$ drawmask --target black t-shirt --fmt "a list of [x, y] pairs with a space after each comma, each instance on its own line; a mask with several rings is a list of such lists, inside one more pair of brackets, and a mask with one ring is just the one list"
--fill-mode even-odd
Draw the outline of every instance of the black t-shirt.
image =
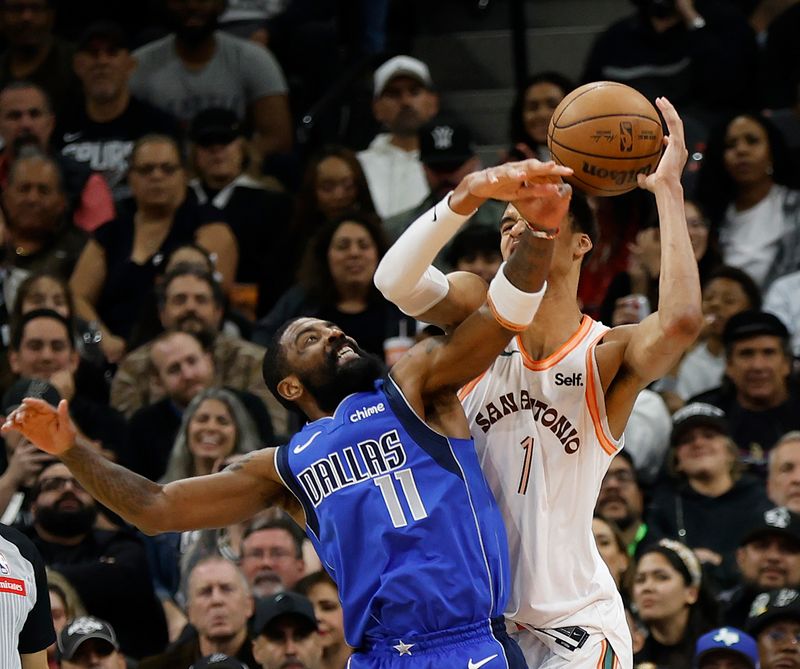
[[[19, 662], [13, 659], [15, 654], [30, 654], [42, 651], [55, 642], [55, 632], [52, 621], [44, 561], [30, 540], [14, 528], [0, 524], [0, 620], [4, 621], [0, 635], [0, 667], [14, 666]], [[13, 638], [13, 630], [21, 620], [25, 620], [17, 639]]]
[[113, 334], [128, 339], [135, 325], [150, 302], [156, 278], [162, 271], [165, 263], [171, 253], [180, 246], [192, 242], [199, 227], [210, 221], [206, 214], [195, 202], [193, 198], [187, 198], [175, 213], [173, 224], [158, 250], [143, 265], [131, 261], [135, 232], [134, 211], [127, 207], [112, 221], [94, 231], [94, 239], [104, 249], [106, 264], [106, 277], [97, 305], [97, 311], [100, 318]]
[[176, 120], [165, 112], [135, 98], [131, 98], [129, 104], [123, 113], [115, 119], [103, 123], [95, 122], [88, 117], [83, 103], [74, 106], [61, 118], [53, 135], [54, 147], [63, 154], [103, 175], [112, 191], [115, 200], [119, 201], [131, 195], [126, 179], [128, 170], [130, 153], [136, 140], [149, 133], [166, 134], [173, 137], [179, 137], [179, 129]]

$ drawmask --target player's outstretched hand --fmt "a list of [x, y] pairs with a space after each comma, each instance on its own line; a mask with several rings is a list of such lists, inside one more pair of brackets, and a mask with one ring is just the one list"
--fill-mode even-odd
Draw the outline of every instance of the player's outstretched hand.
[[559, 183], [555, 191], [536, 196], [529, 195], [526, 197], [513, 200], [512, 204], [532, 229], [546, 231], [557, 230], [567, 213], [572, 194], [572, 190], [569, 184]]
[[654, 193], [658, 186], [665, 183], [678, 184], [680, 180], [688, 155], [685, 144], [683, 123], [673, 105], [664, 97], [660, 97], [655, 101], [667, 124], [668, 134], [663, 137], [666, 148], [655, 172], [647, 176], [639, 174], [637, 178], [639, 186]]
[[61, 400], [57, 409], [41, 399], [25, 398], [22, 404], [8, 416], [1, 429], [2, 433], [6, 433], [12, 430], [18, 431], [32, 443], [42, 450], [56, 456], [60, 456], [75, 444], [77, 431], [69, 416], [67, 400]]
[[561, 177], [572, 174], [572, 169], [565, 166], [557, 165], [554, 161], [542, 162], [536, 159], [522, 160], [480, 170], [465, 177], [455, 190], [454, 198], [462, 192], [481, 199], [495, 199], [509, 201], [533, 195], [543, 195], [554, 192], [557, 184], [561, 182]]

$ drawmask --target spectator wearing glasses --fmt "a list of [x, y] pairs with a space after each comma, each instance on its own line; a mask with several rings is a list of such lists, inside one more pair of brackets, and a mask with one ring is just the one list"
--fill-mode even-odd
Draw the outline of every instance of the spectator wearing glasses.
[[782, 588], [760, 594], [753, 602], [747, 624], [747, 631], [757, 640], [762, 669], [788, 669], [800, 666], [800, 591], [789, 588]]
[[216, 256], [218, 269], [226, 289], [236, 272], [238, 252], [235, 240], [227, 225], [211, 220], [203, 220], [195, 205], [187, 199], [187, 179], [178, 145], [171, 137], [159, 135], [148, 135], [137, 141], [132, 152], [129, 181], [134, 196], [135, 206], [133, 210], [124, 212], [112, 223], [98, 230], [83, 250], [70, 282], [79, 316], [97, 323], [102, 336], [100, 345], [109, 363], [117, 363], [126, 351], [129, 338], [141, 313], [150, 303], [148, 299], [154, 288], [156, 277], [172, 251], [187, 242], [195, 241]]
[[122, 651], [136, 659], [160, 651], [168, 641], [162, 609], [154, 594], [144, 548], [136, 536], [125, 530], [101, 530], [94, 527], [97, 511], [96, 502], [76, 481], [64, 464], [54, 463], [44, 468], [37, 479], [32, 497], [32, 524], [23, 530], [41, 553], [46, 565], [59, 571], [73, 584], [89, 612], [109, 622], [116, 629]]
[[305, 573], [305, 563], [303, 557], [303, 538], [296, 525], [291, 519], [277, 518], [254, 524], [245, 531], [241, 543], [241, 552], [240, 565], [255, 597], [266, 597], [293, 588]]

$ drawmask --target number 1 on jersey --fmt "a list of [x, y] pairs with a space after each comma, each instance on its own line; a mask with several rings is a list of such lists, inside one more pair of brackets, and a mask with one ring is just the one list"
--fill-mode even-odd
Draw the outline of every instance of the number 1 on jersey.
[[[398, 528], [407, 526], [408, 522], [404, 511], [401, 505], [391, 474], [387, 474], [374, 479], [374, 484], [380, 488], [394, 527]], [[423, 519], [428, 515], [420, 496], [410, 468], [394, 471], [394, 478], [399, 482], [408, 507], [411, 512], [413, 520], [417, 521]]]
[[522, 470], [518, 490], [518, 494], [525, 495], [527, 491], [528, 483], [531, 469], [531, 465], [534, 445], [534, 440], [532, 436], [527, 436], [519, 443], [525, 452], [524, 457]]

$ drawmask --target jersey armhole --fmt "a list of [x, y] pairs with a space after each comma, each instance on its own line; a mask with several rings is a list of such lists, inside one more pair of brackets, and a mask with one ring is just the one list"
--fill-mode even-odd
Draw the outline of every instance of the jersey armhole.
[[610, 330], [604, 330], [590, 343], [586, 351], [586, 359], [587, 381], [585, 395], [586, 405], [591, 418], [596, 436], [602, 448], [606, 454], [612, 457], [623, 447], [624, 438], [616, 439], [612, 436], [607, 420], [605, 400], [595, 354], [596, 348]]

